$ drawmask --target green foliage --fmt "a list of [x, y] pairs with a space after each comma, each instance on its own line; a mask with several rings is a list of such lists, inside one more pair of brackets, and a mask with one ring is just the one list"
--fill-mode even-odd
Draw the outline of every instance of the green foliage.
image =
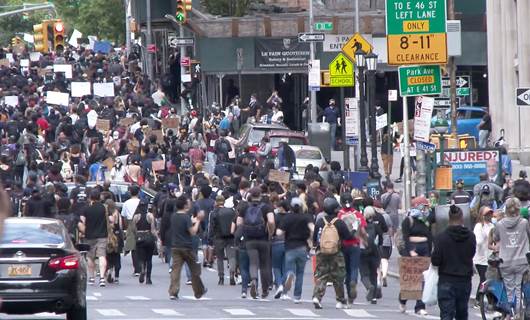
[[240, 17], [245, 15], [251, 3], [258, 2], [255, 0], [202, 0], [202, 4], [206, 9], [207, 12], [213, 15], [230, 16]]
[[[45, 11], [36, 11], [25, 14], [18, 14], [2, 17], [0, 17], [0, 45], [5, 46], [10, 45], [10, 39], [17, 35], [22, 38], [22, 34], [25, 33], [33, 34], [33, 25], [40, 23], [43, 19], [47, 19], [52, 17], [50, 13], [44, 10]], [[40, 3], [43, 1], [4, 0], [0, 0], [0, 12], [4, 12], [22, 9], [22, 3]]]

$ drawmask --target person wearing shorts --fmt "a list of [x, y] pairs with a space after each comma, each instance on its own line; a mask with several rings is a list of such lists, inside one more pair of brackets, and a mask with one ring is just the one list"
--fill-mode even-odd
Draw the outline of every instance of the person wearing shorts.
[[107, 210], [100, 200], [100, 191], [94, 188], [90, 193], [90, 203], [83, 208], [81, 215], [81, 221], [79, 225], [79, 230], [85, 234], [86, 243], [91, 246], [87, 256], [88, 264], [89, 284], [95, 284], [95, 279], [94, 275], [95, 267], [95, 259], [98, 258], [100, 275], [99, 286], [101, 287], [105, 287], [105, 274], [107, 265], [106, 260], [106, 252], [108, 232], [107, 227]]

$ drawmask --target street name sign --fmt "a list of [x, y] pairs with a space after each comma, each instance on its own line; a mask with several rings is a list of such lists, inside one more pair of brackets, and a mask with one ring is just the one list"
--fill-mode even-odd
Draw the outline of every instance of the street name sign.
[[[470, 76], [457, 76], [456, 79], [456, 90], [457, 96], [469, 96], [471, 92], [471, 87], [470, 89], [471, 83]], [[448, 77], [443, 77], [442, 80], [442, 84], [443, 90], [441, 96], [441, 97], [446, 98], [450, 98], [450, 78]]]
[[441, 70], [439, 65], [431, 65], [427, 66], [407, 66], [399, 67], [399, 81], [400, 95], [403, 96], [436, 95], [440, 94], [442, 90], [441, 77]]
[[431, 143], [420, 141], [416, 141], [416, 149], [421, 150], [423, 150], [429, 152], [434, 152], [436, 148], [436, 145]]
[[393, 65], [443, 64], [447, 63], [446, 7], [446, 0], [386, 0], [386, 23], [388, 58], [388, 64]]
[[323, 33], [300, 33], [299, 32], [298, 37], [299, 42], [323, 42], [325, 39], [325, 34]]
[[194, 38], [181, 38], [171, 37], [173, 38], [169, 38], [169, 43], [170, 47], [189, 46], [193, 46], [195, 43]]
[[517, 106], [530, 106], [530, 88], [517, 88], [516, 91], [516, 97], [517, 95], [516, 102]]
[[318, 31], [329, 31], [333, 30], [333, 23], [331, 22], [316, 22], [314, 25], [314, 29]]
[[354, 74], [353, 63], [349, 60], [347, 56], [340, 52], [335, 58], [329, 65], [330, 81], [330, 87], [350, 87], [354, 86]]
[[346, 54], [352, 61], [355, 61], [355, 52], [359, 49], [366, 53], [368, 53], [372, 52], [373, 48], [372, 44], [369, 43], [361, 34], [357, 33], [355, 33], [344, 45], [342, 48], [342, 52]]

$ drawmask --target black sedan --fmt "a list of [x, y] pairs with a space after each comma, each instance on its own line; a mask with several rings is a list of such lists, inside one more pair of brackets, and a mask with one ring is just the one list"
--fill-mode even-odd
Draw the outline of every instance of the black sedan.
[[0, 244], [0, 284], [1, 312], [11, 314], [30, 314], [44, 312], [66, 313], [68, 320], [86, 320], [86, 279], [87, 275], [86, 262], [78, 250], [87, 251], [86, 245], [79, 245], [77, 249], [70, 239], [66, 229], [62, 223], [55, 219], [35, 218], [7, 218], [5, 223], [4, 229]]

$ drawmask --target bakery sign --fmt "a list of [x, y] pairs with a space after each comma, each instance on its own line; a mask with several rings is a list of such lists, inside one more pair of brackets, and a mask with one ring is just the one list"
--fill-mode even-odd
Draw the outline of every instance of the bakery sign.
[[260, 38], [255, 40], [255, 68], [268, 69], [286, 68], [295, 69], [302, 69], [306, 70], [308, 66], [308, 61], [310, 57], [310, 47], [309, 43], [300, 43], [296, 37], [291, 37], [287, 38]]

